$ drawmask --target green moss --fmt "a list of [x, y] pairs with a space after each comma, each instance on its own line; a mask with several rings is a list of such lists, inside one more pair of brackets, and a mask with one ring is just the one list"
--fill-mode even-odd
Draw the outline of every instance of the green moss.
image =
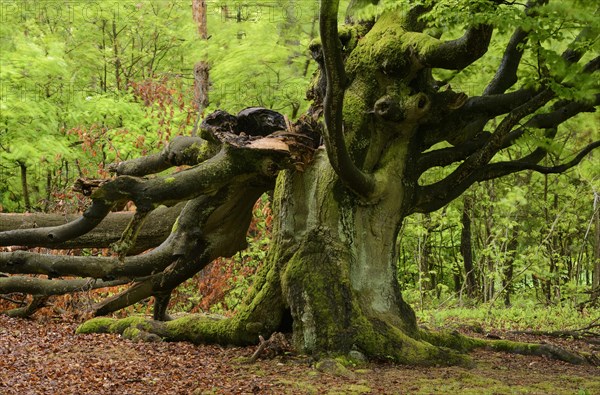
[[139, 341], [141, 338], [141, 333], [142, 333], [138, 328], [132, 327], [127, 327], [122, 333], [122, 337], [133, 341]]
[[79, 326], [76, 330], [77, 334], [102, 333], [110, 333], [110, 327], [116, 320], [111, 318], [103, 317], [99, 317], [88, 320]]
[[373, 320], [369, 320], [364, 316], [360, 316], [355, 325], [359, 328], [359, 333], [357, 337], [357, 346], [368, 355], [376, 358], [388, 360], [409, 365], [451, 365], [472, 366], [472, 360], [468, 355], [459, 353], [448, 348], [435, 346], [425, 341], [415, 339], [394, 326], [382, 321]]
[[350, 303], [352, 299], [346, 263], [350, 261], [348, 253], [341, 244], [333, 239], [328, 230], [324, 228], [310, 232], [302, 243], [300, 248], [287, 264], [282, 274], [282, 292], [291, 308], [294, 319], [294, 343], [298, 348], [311, 353], [318, 353], [332, 350], [344, 353], [350, 350], [353, 329], [344, 324], [352, 315]]
[[365, 35], [368, 29], [365, 24], [356, 24], [352, 25], [346, 25], [340, 26], [338, 30], [338, 34], [343, 45], [343, 51], [348, 52], [352, 51], [357, 45], [360, 38]]
[[189, 341], [198, 344], [213, 343], [227, 345], [246, 345], [253, 344], [258, 342], [258, 334], [246, 330], [246, 321], [242, 320], [238, 317], [221, 319], [203, 315], [191, 315], [171, 321], [165, 323], [165, 329], [168, 337], [172, 340], [180, 340]]
[[327, 358], [319, 361], [314, 367], [319, 371], [330, 375], [335, 376], [350, 378], [354, 378], [355, 376], [353, 372], [348, 369], [337, 359], [331, 359]]
[[354, 80], [349, 89], [348, 89], [344, 98], [344, 119], [345, 123], [350, 130], [355, 130], [362, 127], [369, 117], [369, 113], [373, 109], [368, 107], [368, 103], [373, 103], [375, 99], [375, 93], [372, 81], [368, 81], [367, 79], [360, 78]]
[[369, 386], [362, 384], [345, 384], [339, 388], [334, 388], [327, 392], [327, 395], [354, 395], [367, 394], [372, 392], [372, 390]]
[[285, 386], [290, 388], [295, 393], [309, 394], [310, 395], [315, 394], [313, 395], [319, 394], [318, 389], [312, 384], [306, 381], [295, 379], [291, 380], [280, 378], [276, 380], [276, 384], [281, 384]]
[[172, 227], [172, 228], [171, 232], [173, 233], [177, 231], [179, 224], [179, 219], [180, 217], [178, 216], [175, 221]]
[[486, 342], [482, 340], [467, 337], [462, 335], [457, 332], [450, 332], [446, 331], [442, 332], [434, 332], [422, 330], [419, 332], [422, 339], [432, 344], [453, 349], [462, 352], [467, 352], [472, 350], [475, 348], [484, 346]]
[[487, 346], [497, 351], [517, 353], [524, 354], [532, 354], [541, 347], [539, 344], [526, 343], [522, 343], [505, 340], [496, 340], [487, 342]]
[[376, 70], [385, 69], [394, 70], [396, 75], [408, 75], [409, 71], [410, 60], [408, 49], [403, 43], [402, 37], [405, 32], [397, 22], [397, 14], [390, 12], [383, 15], [350, 55], [347, 62], [347, 68], [350, 73], [354, 75], [359, 73], [372, 72]]
[[402, 39], [404, 48], [411, 48], [415, 50], [419, 55], [424, 56], [428, 53], [436, 49], [440, 45], [441, 41], [427, 34], [416, 32], [406, 32], [402, 35]]
[[174, 177], [168, 177], [163, 180], [168, 184], [174, 183], [176, 180], [176, 178]]
[[131, 327], [134, 328], [138, 327], [148, 330], [152, 329], [150, 324], [145, 317], [137, 316], [127, 317], [122, 319], [116, 320], [110, 325], [110, 333], [117, 333], [122, 334], [126, 329]]

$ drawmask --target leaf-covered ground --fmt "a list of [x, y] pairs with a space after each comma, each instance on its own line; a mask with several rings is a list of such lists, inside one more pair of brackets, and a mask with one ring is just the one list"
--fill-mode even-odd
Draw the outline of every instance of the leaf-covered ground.
[[[183, 343], [135, 343], [113, 335], [74, 335], [77, 323], [44, 317], [31, 320], [14, 319], [0, 316], [0, 394], [124, 394], [479, 394], [600, 394], [600, 367], [574, 366], [544, 358], [494, 353], [482, 350], [472, 353], [477, 366], [473, 368], [449, 367], [416, 368], [379, 363], [353, 368], [344, 376], [335, 376], [316, 370], [311, 360], [300, 357], [277, 358], [272, 360], [260, 360], [253, 364], [243, 364], [239, 359], [251, 356], [255, 348], [224, 348], [213, 346], [199, 346]], [[561, 345], [573, 349], [590, 347], [582, 342], [561, 340]], [[554, 340], [529, 337], [528, 340]]]

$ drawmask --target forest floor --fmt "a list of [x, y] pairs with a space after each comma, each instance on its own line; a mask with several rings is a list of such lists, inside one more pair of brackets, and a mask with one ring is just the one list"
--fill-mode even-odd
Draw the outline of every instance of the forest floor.
[[[481, 350], [471, 353], [476, 367], [410, 367], [384, 363], [371, 363], [351, 369], [345, 376], [335, 376], [316, 370], [309, 359], [298, 356], [279, 357], [250, 364], [242, 363], [241, 359], [252, 355], [256, 347], [242, 348], [192, 345], [187, 343], [135, 343], [110, 334], [74, 335], [78, 323], [58, 318], [42, 317], [29, 320], [16, 319], [0, 316], [0, 394], [12, 395], [39, 394], [199, 394], [478, 394], [570, 394], [585, 395], [600, 394], [600, 367], [577, 366], [541, 357], [504, 354]], [[590, 350], [590, 345], [580, 341], [498, 333], [502, 338], [553, 343], [572, 350]]]

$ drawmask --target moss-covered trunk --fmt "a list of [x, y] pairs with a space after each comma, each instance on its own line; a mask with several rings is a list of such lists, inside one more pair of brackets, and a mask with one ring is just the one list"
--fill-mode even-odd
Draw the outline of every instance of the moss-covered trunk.
[[313, 163], [304, 173], [281, 174], [275, 196], [278, 222], [275, 236], [276, 250], [293, 251], [283, 256], [275, 264], [280, 267], [283, 301], [290, 310], [293, 321], [293, 336], [296, 347], [310, 353], [346, 353], [353, 349], [375, 358], [388, 358], [407, 363], [438, 362], [439, 349], [421, 341], [413, 310], [402, 299], [396, 278], [396, 237], [403, 218], [402, 212], [404, 194], [410, 192], [403, 188], [395, 188], [375, 202], [362, 202], [342, 186], [331, 168], [324, 152], [318, 152]]

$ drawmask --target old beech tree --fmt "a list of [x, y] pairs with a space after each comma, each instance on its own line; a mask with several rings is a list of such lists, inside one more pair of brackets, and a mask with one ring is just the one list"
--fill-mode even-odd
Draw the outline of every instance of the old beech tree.
[[[548, 353], [578, 362], [584, 359], [545, 346], [487, 342], [446, 334], [432, 333], [418, 327], [412, 308], [402, 299], [396, 275], [396, 240], [405, 216], [437, 210], [463, 193], [471, 184], [526, 170], [556, 174], [577, 165], [600, 141], [583, 146], [565, 163], [549, 167], [541, 165], [547, 146], [540, 146], [510, 161], [496, 160], [498, 153], [511, 147], [521, 136], [534, 130], [549, 140], [560, 135], [562, 123], [580, 113], [593, 111], [600, 101], [600, 93], [584, 99], [558, 97], [556, 86], [573, 87], [578, 78], [565, 79], [544, 64], [544, 56], [538, 56], [540, 75], [537, 83], [520, 83], [518, 70], [526, 51], [531, 29], [518, 26], [507, 41], [494, 76], [480, 95], [470, 97], [433, 78], [432, 69], [461, 70], [479, 60], [489, 48], [496, 29], [490, 19], [477, 19], [478, 12], [492, 14], [497, 7], [517, 7], [523, 20], [535, 18], [536, 8], [548, 2], [531, 0], [526, 6], [493, 1], [473, 2], [472, 22], [458, 39], [445, 40], [426, 26], [426, 6], [386, 7], [379, 16], [338, 27], [339, 0], [321, 0], [320, 37], [309, 48], [320, 68], [308, 91], [311, 109], [293, 124], [275, 111], [251, 107], [234, 116], [219, 110], [205, 118], [198, 137], [176, 137], [163, 152], [113, 165], [114, 178], [100, 181], [81, 180], [76, 187], [91, 199], [86, 213], [68, 223], [38, 227], [45, 219], [38, 215], [36, 228], [23, 229], [24, 218], [7, 215], [0, 217], [16, 229], [0, 232], [0, 245], [56, 248], [113, 245], [118, 257], [44, 255], [26, 251], [2, 252], [0, 258], [0, 294], [19, 292], [34, 295], [32, 305], [6, 313], [18, 315], [47, 296], [129, 283], [127, 290], [94, 306], [94, 315], [105, 315], [147, 298], [155, 297], [154, 319], [132, 318], [119, 321], [101, 317], [83, 323], [79, 332], [119, 332], [132, 337], [243, 345], [253, 343], [277, 331], [292, 331], [295, 348], [316, 355], [357, 350], [370, 357], [391, 359], [407, 364], [460, 363], [468, 358], [461, 353], [479, 345], [535, 353]], [[270, 253], [245, 304], [233, 318], [221, 319], [198, 315], [169, 320], [166, 311], [171, 291], [218, 257], [229, 256], [246, 247], [246, 234], [254, 203], [262, 193], [273, 190], [274, 232]], [[564, 67], [580, 63], [581, 76], [597, 73], [600, 57], [590, 54], [598, 37], [598, 25], [583, 26], [558, 56]], [[453, 166], [446, 177], [426, 185], [420, 176], [431, 168]], [[137, 209], [134, 215], [110, 213], [114, 207], [133, 200]], [[165, 176], [151, 176], [172, 167], [186, 165], [188, 169]]]

